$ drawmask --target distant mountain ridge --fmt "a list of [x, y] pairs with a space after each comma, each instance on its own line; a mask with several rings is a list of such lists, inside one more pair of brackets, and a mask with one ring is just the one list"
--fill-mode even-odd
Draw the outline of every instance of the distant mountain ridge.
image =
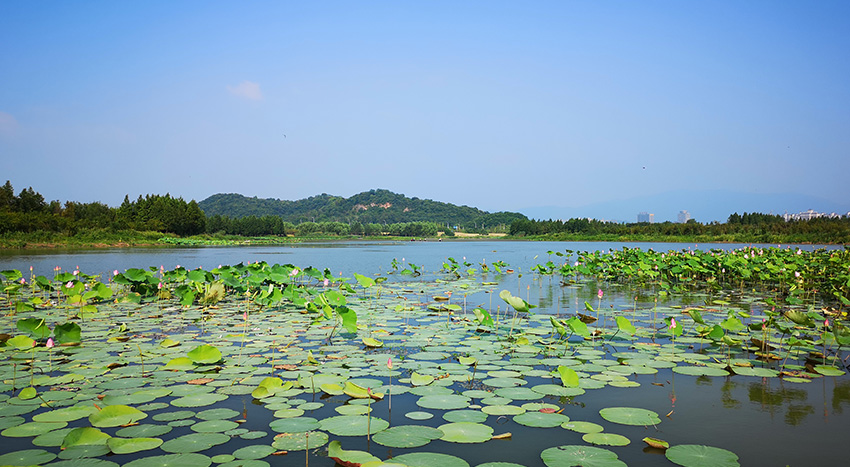
[[317, 222], [359, 222], [363, 224], [374, 223], [431, 222], [475, 228], [490, 227], [501, 224], [509, 225], [513, 220], [527, 218], [520, 213], [508, 212], [491, 213], [473, 207], [456, 205], [427, 199], [412, 198], [383, 189], [375, 189], [346, 198], [325, 193], [296, 201], [283, 200], [271, 198], [264, 199], [232, 193], [223, 193], [215, 194], [197, 203], [207, 216], [219, 215], [234, 218], [253, 216], [277, 216], [288, 222], [297, 223], [312, 221]]

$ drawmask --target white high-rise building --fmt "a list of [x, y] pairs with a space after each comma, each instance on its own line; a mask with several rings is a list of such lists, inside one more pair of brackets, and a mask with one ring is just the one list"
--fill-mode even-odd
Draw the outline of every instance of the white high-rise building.
[[678, 223], [687, 223], [690, 218], [691, 218], [690, 214], [687, 210], [683, 210], [678, 213]]
[[653, 223], [654, 221], [654, 213], [640, 212], [637, 216], [637, 222], [640, 223]]

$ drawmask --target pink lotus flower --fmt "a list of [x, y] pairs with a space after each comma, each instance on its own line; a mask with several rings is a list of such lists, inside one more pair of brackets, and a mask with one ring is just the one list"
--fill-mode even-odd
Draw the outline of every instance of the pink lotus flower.
[[20, 284], [23, 285], [27, 284], [26, 283], [25, 279], [23, 278], [20, 279]]
[[600, 300], [603, 296], [604, 295], [602, 290], [600, 289], [599, 288], [597, 295]]
[[669, 328], [670, 329], [672, 330], [676, 328], [676, 322], [675, 318], [671, 318], [671, 322]]
[[157, 287], [159, 291], [160, 290], [161, 290], [163, 286], [164, 285], [160, 282], [159, 282]]
[[243, 319], [248, 320], [248, 315], [247, 311], [245, 312], [243, 312]]
[[117, 269], [113, 271], [113, 275], [116, 276], [120, 273], [119, 272]]
[[328, 287], [329, 283], [329, 279], [325, 278], [327, 279], [324, 279], [323, 284], [324, 287]]
[[795, 271], [795, 273], [794, 273], [796, 278], [799, 278], [800, 276], [800, 275], [799, 271]]
[[65, 285], [65, 287], [69, 289], [73, 287], [73, 283], [72, 281], [68, 281]]
[[392, 370], [393, 366], [391, 357], [389, 357], [387, 361], [387, 368], [390, 370]]
[[824, 323], [824, 327], [828, 327], [829, 325], [829, 321], [827, 318]]
[[79, 270], [74, 270], [72, 274], [75, 276], [77, 276], [79, 274]]
[[53, 348], [55, 344], [53, 339], [52, 337], [47, 339], [46, 346], [48, 348]]

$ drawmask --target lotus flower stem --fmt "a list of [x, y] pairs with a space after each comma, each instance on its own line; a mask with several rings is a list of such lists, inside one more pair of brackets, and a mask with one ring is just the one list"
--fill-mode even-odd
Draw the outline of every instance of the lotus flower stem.
[[137, 347], [139, 351], [141, 364], [142, 374], [143, 379], [145, 376], [144, 364], [143, 355], [142, 351], [139, 344], [137, 342]]

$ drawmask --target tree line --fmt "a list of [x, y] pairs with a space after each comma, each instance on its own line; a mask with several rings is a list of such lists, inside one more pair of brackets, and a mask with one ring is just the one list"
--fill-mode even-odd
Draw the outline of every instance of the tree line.
[[68, 201], [63, 204], [58, 200], [47, 202], [41, 194], [29, 187], [16, 194], [9, 180], [0, 189], [0, 233], [45, 231], [65, 233], [71, 236], [84, 229], [98, 229], [152, 231], [173, 233], [179, 235], [194, 235], [206, 232], [206, 216], [194, 200], [187, 202], [181, 198], [173, 198], [169, 194], [140, 196], [132, 202], [126, 195], [123, 202], [117, 209], [99, 202], [85, 203]]
[[686, 223], [611, 223], [591, 219], [547, 220], [517, 220], [511, 223], [509, 233], [514, 236], [533, 236], [554, 239], [579, 239], [593, 237], [602, 237], [623, 239], [658, 240], [675, 240], [679, 238], [698, 238], [725, 241], [780, 243], [850, 243], [850, 218], [818, 218], [810, 220], [796, 220], [786, 221], [780, 216], [768, 214], [746, 212], [742, 214], [735, 213], [729, 216], [726, 223], [715, 222], [704, 224], [691, 220]]

